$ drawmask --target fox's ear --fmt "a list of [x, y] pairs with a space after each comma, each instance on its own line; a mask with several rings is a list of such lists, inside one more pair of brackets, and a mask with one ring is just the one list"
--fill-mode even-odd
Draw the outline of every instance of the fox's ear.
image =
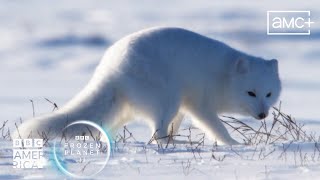
[[269, 64], [272, 68], [274, 72], [278, 73], [278, 60], [274, 59], [271, 60], [267, 62], [269, 63]]
[[240, 57], [236, 60], [235, 65], [235, 71], [239, 73], [244, 74], [248, 72], [249, 70], [249, 64], [248, 60], [242, 57]]

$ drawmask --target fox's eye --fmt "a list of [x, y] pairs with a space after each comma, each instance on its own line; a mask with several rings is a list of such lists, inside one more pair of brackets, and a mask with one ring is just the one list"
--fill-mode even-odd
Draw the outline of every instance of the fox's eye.
[[270, 92], [265, 96], [268, 98], [273, 94]]
[[254, 92], [250, 91], [247, 92], [249, 96], [254, 97], [256, 97], [256, 94]]

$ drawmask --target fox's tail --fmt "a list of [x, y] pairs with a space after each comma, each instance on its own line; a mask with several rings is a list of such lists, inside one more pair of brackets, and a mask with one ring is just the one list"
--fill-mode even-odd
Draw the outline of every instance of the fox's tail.
[[30, 119], [17, 126], [16, 130], [11, 138], [41, 138], [44, 136], [53, 138], [59, 136], [64, 128], [69, 124], [75, 121], [80, 120], [87, 120], [92, 121], [98, 124], [105, 124], [105, 120], [110, 116], [111, 111], [114, 111], [115, 106], [116, 96], [115, 91], [111, 83], [89, 83], [87, 87], [83, 90], [66, 105], [60, 109], [54, 112]]

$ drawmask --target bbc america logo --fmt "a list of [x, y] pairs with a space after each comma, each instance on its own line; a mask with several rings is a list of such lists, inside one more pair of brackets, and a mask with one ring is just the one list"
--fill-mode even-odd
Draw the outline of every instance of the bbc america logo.
[[310, 35], [311, 33], [311, 25], [315, 22], [311, 21], [311, 11], [267, 11], [267, 34], [270, 35]]
[[43, 168], [44, 163], [45, 161], [43, 155], [43, 139], [13, 139], [13, 168], [23, 168], [21, 169], [28, 168]]

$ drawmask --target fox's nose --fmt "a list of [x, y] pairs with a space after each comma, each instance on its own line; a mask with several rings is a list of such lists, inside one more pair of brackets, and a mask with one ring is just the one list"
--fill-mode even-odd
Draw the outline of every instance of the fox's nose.
[[261, 113], [258, 115], [260, 119], [264, 119], [266, 116], [266, 114], [265, 113]]

